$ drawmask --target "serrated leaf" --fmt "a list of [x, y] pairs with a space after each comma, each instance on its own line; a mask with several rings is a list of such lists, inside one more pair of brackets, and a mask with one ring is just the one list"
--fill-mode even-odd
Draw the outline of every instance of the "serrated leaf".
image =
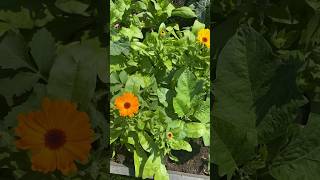
[[11, 32], [4, 37], [4, 38], [0, 44], [0, 56], [1, 62], [0, 60], [0, 65], [3, 68], [17, 69], [23, 67], [30, 67], [30, 66], [26, 61], [26, 46], [25, 46], [23, 38], [19, 35], [15, 33]]
[[56, 52], [55, 40], [49, 31], [43, 28], [43, 29], [38, 30], [34, 35], [30, 43], [31, 53], [41, 73], [45, 74], [45, 75], [49, 74], [50, 69], [51, 69]]
[[9, 98], [10, 100], [14, 95], [19, 96], [26, 92], [27, 91], [31, 90], [34, 85], [35, 85], [39, 78], [39, 77], [37, 74], [28, 72], [20, 72], [12, 78], [0, 79], [0, 85], [1, 83], [0, 90], [0, 94], [4, 95], [4, 96], [8, 99], [6, 100], [10, 102]]

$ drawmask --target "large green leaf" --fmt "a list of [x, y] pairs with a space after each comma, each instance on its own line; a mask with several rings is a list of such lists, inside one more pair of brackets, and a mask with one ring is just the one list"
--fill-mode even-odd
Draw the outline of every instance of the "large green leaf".
[[97, 70], [97, 49], [91, 46], [84, 44], [72, 44], [65, 47], [58, 54], [54, 64], [51, 71], [50, 76], [48, 83], [48, 94], [53, 97], [67, 99], [72, 100], [80, 104], [80, 107], [85, 110], [87, 107], [94, 93], [95, 88], [96, 84]]
[[138, 145], [135, 146], [134, 155], [134, 161], [135, 171], [135, 175], [136, 177], [140, 177], [142, 176], [143, 168], [148, 158], [147, 155], [142, 148]]
[[192, 18], [196, 17], [196, 14], [195, 13], [191, 8], [187, 7], [182, 7], [174, 9], [173, 8], [171, 15], [173, 16], [177, 16], [185, 18]]
[[188, 70], [185, 70], [179, 77], [176, 89], [177, 94], [176, 97], [173, 98], [173, 105], [175, 112], [179, 115], [177, 116], [182, 117], [190, 112], [191, 105], [192, 93], [196, 84], [196, 78], [192, 72]]
[[49, 74], [50, 69], [51, 69], [56, 52], [56, 50], [55, 41], [50, 32], [45, 29], [41, 29], [35, 33], [30, 43], [31, 53], [41, 73], [45, 74], [45, 75]]
[[168, 174], [161, 156], [156, 152], [152, 152], [148, 159], [147, 160], [144, 167], [142, 177], [143, 179], [146, 178], [154, 177], [155, 180], [169, 180], [169, 176]]
[[307, 125], [296, 138], [292, 140], [286, 148], [282, 150], [279, 154], [273, 161], [270, 170], [271, 175], [276, 179], [287, 180], [303, 180], [320, 179], [320, 138], [319, 140], [320, 133], [320, 115], [311, 113], [309, 119], [309, 121]]
[[[213, 154], [213, 158], [216, 159], [215, 163], [220, 167], [219, 171], [220, 175], [232, 174], [237, 165], [241, 165], [253, 157], [255, 153], [255, 147], [257, 144], [257, 139], [256, 124], [257, 116], [254, 105], [257, 99], [266, 92], [264, 85], [272, 77], [275, 66], [273, 59], [271, 48], [265, 39], [254, 30], [252, 28], [244, 26], [231, 38], [222, 51], [218, 60], [217, 69], [217, 77], [214, 85], [215, 89], [214, 122], [214, 130], [217, 135], [212, 141], [217, 141], [214, 146], [224, 147], [224, 150], [218, 148]], [[220, 156], [224, 156], [227, 160], [233, 159], [234, 163], [230, 163], [228, 167], [224, 167], [225, 162], [221, 160]], [[219, 137], [219, 142], [216, 138]]]

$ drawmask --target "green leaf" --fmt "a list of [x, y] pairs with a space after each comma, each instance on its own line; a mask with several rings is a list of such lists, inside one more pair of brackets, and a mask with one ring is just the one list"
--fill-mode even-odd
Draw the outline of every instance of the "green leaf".
[[56, 0], [55, 5], [57, 7], [63, 11], [68, 13], [84, 15], [85, 16], [89, 15], [86, 12], [87, 8], [88, 10], [89, 5], [76, 0]]
[[134, 155], [134, 161], [135, 171], [135, 175], [136, 177], [140, 177], [142, 176], [143, 168], [146, 162], [148, 157], [147, 156], [147, 155], [139, 145], [137, 145], [135, 146]]
[[127, 28], [123, 27], [120, 32], [123, 35], [129, 38], [129, 40], [130, 42], [133, 37], [141, 39], [143, 38], [143, 35], [140, 29], [137, 27], [133, 25], [130, 25], [130, 28]]
[[[213, 114], [215, 118], [213, 131], [217, 134], [212, 141], [217, 141], [222, 144], [214, 143], [215, 146], [227, 148], [227, 153], [218, 149], [213, 152], [216, 159], [221, 160], [220, 156], [232, 155], [229, 157], [224, 157], [224, 159], [232, 159], [239, 166], [243, 165], [247, 161], [255, 156], [255, 148], [257, 144], [257, 139], [256, 122], [258, 118], [255, 105], [257, 100], [265, 94], [267, 90], [269, 81], [273, 75], [276, 67], [271, 48], [267, 41], [258, 33], [252, 28], [243, 26], [228, 42], [221, 52], [218, 59], [216, 81], [214, 85], [215, 89], [215, 93], [214, 110]], [[221, 176], [228, 174], [232, 174], [235, 169], [234, 162], [232, 168], [222, 168], [219, 172]], [[224, 161], [215, 161], [216, 164], [223, 167], [225, 163]], [[219, 136], [219, 140], [215, 139]]]
[[194, 114], [194, 117], [198, 119], [199, 121], [203, 123], [207, 123], [210, 122], [210, 98], [206, 98], [208, 99], [203, 103], [199, 105], [199, 106], [196, 110]]
[[192, 147], [191, 146], [187, 141], [181, 140], [172, 139], [168, 142], [170, 146], [170, 148], [171, 148], [175, 150], [185, 150], [189, 152], [193, 151], [192, 150]]
[[156, 147], [156, 146], [152, 138], [145, 132], [138, 132], [138, 136], [140, 145], [142, 146], [145, 151], [149, 152]]
[[58, 98], [68, 99], [73, 101], [79, 103], [82, 110], [86, 110], [90, 101], [93, 96], [96, 84], [97, 71], [97, 67], [96, 67], [98, 59], [96, 55], [97, 49], [89, 45], [83, 44], [72, 44], [63, 48], [58, 54], [54, 64], [51, 71], [48, 83], [48, 94], [53, 97]]
[[4, 34], [9, 30], [11, 29], [11, 27], [8, 23], [0, 22], [0, 37]]
[[232, 152], [231, 152], [226, 144], [224, 144], [224, 143], [219, 136], [214, 130], [213, 132], [213, 139], [214, 139], [213, 143], [211, 147], [212, 156], [212, 160], [214, 163], [219, 165], [218, 168], [218, 173], [220, 176], [224, 176], [227, 175], [230, 180], [237, 167], [237, 163], [236, 162], [233, 158]]
[[25, 114], [40, 108], [42, 100], [46, 95], [47, 94], [45, 85], [40, 84], [36, 84], [34, 87], [34, 91], [26, 101], [20, 105], [12, 108], [12, 109], [4, 119], [4, 124], [6, 128], [12, 127], [11, 128], [18, 126], [17, 125], [17, 116], [22, 113]]
[[191, 105], [192, 93], [196, 84], [196, 78], [193, 73], [188, 70], [185, 70], [179, 77], [176, 89], [177, 94], [176, 97], [173, 98], [173, 105], [175, 112], [179, 115], [177, 116], [182, 117], [190, 112]]
[[184, 126], [184, 131], [186, 132], [187, 136], [187, 137], [194, 138], [198, 138], [202, 137], [205, 133], [206, 129], [206, 126], [205, 125], [201, 123], [192, 122], [190, 123], [186, 123]]
[[41, 73], [45, 74], [45, 75], [49, 74], [50, 69], [51, 69], [56, 52], [56, 50], [55, 41], [50, 32], [43, 28], [43, 29], [38, 30], [34, 35], [30, 43], [31, 53]]
[[318, 114], [310, 113], [309, 121], [307, 125], [296, 138], [292, 140], [286, 148], [282, 150], [278, 156], [273, 160], [272, 165], [270, 171], [271, 175], [276, 179], [287, 180], [305, 180], [316, 179], [320, 178], [320, 174], [319, 170], [320, 166], [320, 138], [319, 140], [320, 132], [320, 115]]
[[0, 60], [0, 65], [3, 68], [17, 69], [23, 67], [30, 67], [26, 60], [26, 46], [25, 46], [23, 38], [19, 35], [15, 33], [11, 32], [4, 37], [4, 38], [0, 44], [0, 56], [1, 62]]
[[179, 7], [181, 8], [177, 8], [173, 10], [172, 9], [172, 14], [170, 15], [175, 16], [177, 16], [185, 18], [192, 18], [196, 17], [196, 14], [195, 13], [191, 8], [187, 7]]
[[121, 83], [125, 84], [127, 82], [128, 78], [128, 73], [127, 75], [126, 71], [121, 71], [119, 75], [119, 76]]
[[134, 94], [138, 94], [140, 90], [140, 88], [145, 86], [144, 79], [139, 75], [131, 75], [126, 82], [125, 86], [125, 90], [131, 92], [136, 93]]
[[30, 15], [31, 14], [29, 10], [25, 8], [21, 8], [21, 10], [16, 12], [7, 10], [1, 10], [0, 13], [0, 20], [1, 20], [11, 25], [12, 27], [26, 29], [31, 29], [34, 27], [34, 23]]
[[205, 24], [202, 23], [197, 20], [196, 19], [192, 27], [192, 33], [197, 34], [200, 29], [204, 29], [205, 28]]
[[35, 85], [39, 78], [39, 77], [37, 74], [28, 72], [20, 72], [12, 78], [0, 79], [0, 85], [1, 83], [0, 90], [0, 94], [4, 95], [7, 99], [8, 102], [11, 102], [11, 99], [14, 95], [19, 96], [26, 92], [27, 91], [31, 90], [34, 85]]
[[155, 180], [169, 180], [169, 176], [164, 164], [163, 159], [162, 161], [162, 156], [158, 155], [157, 152], [152, 152], [148, 159], [147, 160], [144, 167], [142, 177], [143, 179], [148, 178], [154, 177]]
[[112, 127], [110, 131], [110, 144], [111, 144], [119, 138], [119, 137], [124, 131], [122, 127], [116, 127], [118, 128]]
[[157, 91], [158, 98], [160, 103], [164, 105], [165, 107], [169, 107], [168, 106], [166, 95], [169, 90], [170, 89], [164, 88], [158, 88]]

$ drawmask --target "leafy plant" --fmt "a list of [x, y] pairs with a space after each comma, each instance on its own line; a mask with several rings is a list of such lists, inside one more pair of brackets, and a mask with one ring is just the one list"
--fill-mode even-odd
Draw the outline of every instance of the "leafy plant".
[[[110, 78], [112, 96], [111, 101], [111, 132], [110, 141], [114, 149], [119, 146], [125, 146], [133, 155], [135, 171], [135, 176], [144, 178], [153, 177], [160, 180], [169, 178], [165, 165], [165, 157], [167, 156], [174, 161], [179, 161], [170, 151], [178, 150], [193, 151], [188, 139], [195, 138], [202, 138], [205, 145], [209, 147], [209, 123], [210, 101], [208, 92], [209, 88], [209, 49], [197, 40], [197, 34], [200, 29], [204, 29], [205, 25], [196, 20], [191, 26], [182, 28], [176, 23], [172, 22], [170, 18], [174, 16], [185, 18], [196, 18], [194, 11], [188, 7], [175, 7], [166, 0], [145, 0], [136, 2], [124, 1], [111, 2], [111, 36], [110, 47], [111, 51]], [[140, 109], [135, 109], [138, 102]]]
[[[0, 118], [0, 165], [1, 177], [9, 179], [97, 179], [106, 177], [105, 169], [110, 161], [103, 158], [106, 154], [108, 129], [104, 114], [105, 110], [100, 106], [104, 96], [108, 93], [106, 87], [106, 53], [99, 40], [100, 28], [101, 24], [97, 21], [98, 17], [97, 3], [77, 0], [70, 1], [56, 0], [58, 1], [28, 2], [17, 2], [11, 3], [0, 11], [0, 30], [1, 40], [0, 45], [1, 59], [0, 63], [1, 85], [0, 89], [1, 99], [2, 110], [9, 109]], [[64, 99], [76, 103], [79, 109], [89, 115], [91, 127], [95, 130], [94, 148], [88, 162], [84, 165], [78, 167], [78, 172], [68, 177], [58, 172], [47, 174], [40, 173], [32, 170], [29, 156], [26, 152], [18, 150], [15, 145], [15, 129], [17, 125], [17, 115], [23, 113], [39, 110], [43, 97], [49, 97], [55, 99]]]
[[[316, 76], [318, 64], [317, 62], [318, 46], [316, 33], [318, 28], [314, 22], [318, 12], [315, 1], [284, 1], [279, 2], [267, 1], [242, 1], [236, 4], [229, 1], [215, 1], [216, 15], [215, 24], [217, 41], [216, 51], [217, 66], [216, 79], [213, 85], [215, 99], [214, 103], [213, 122], [212, 160], [215, 165], [215, 174], [218, 178], [235, 179], [252, 179], [307, 180], [317, 178], [319, 165], [317, 161], [318, 140], [317, 135], [319, 114], [317, 100], [317, 89], [318, 85]], [[234, 22], [240, 26], [233, 26]]]

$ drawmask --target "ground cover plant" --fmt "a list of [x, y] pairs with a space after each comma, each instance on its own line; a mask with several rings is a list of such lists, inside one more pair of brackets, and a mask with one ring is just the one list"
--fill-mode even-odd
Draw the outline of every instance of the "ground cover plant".
[[214, 179], [298, 180], [311, 180], [320, 178], [320, 166], [319, 159], [320, 141], [319, 134], [320, 130], [319, 81], [320, 74], [319, 63], [319, 44], [320, 40], [319, 15], [320, 2], [311, 0], [246, 0], [242, 1], [214, 0], [213, 15], [215, 34], [214, 42], [215, 62], [217, 62], [216, 78], [213, 87], [214, 91], [213, 132], [213, 143], [211, 144], [212, 160], [214, 164]]
[[100, 41], [103, 28], [98, 7], [102, 7], [101, 1], [57, 0], [55, 1], [1, 1], [0, 20], [0, 144], [0, 179], [12, 180], [17, 179], [31, 180], [36, 179], [48, 180], [53, 179], [108, 179], [108, 173], [107, 168], [109, 163], [107, 151], [109, 131], [105, 115], [106, 111], [105, 106], [107, 90], [106, 53]]
[[110, 109], [111, 122], [110, 127], [110, 143], [113, 149], [113, 157], [120, 153], [118, 149], [125, 148], [133, 160], [136, 177], [148, 178], [152, 177], [156, 180], [162, 180], [169, 179], [165, 161], [168, 156], [172, 161], [179, 162], [179, 157], [175, 156], [173, 151], [184, 151], [189, 152], [193, 150], [190, 144], [191, 139], [200, 139], [202, 144], [209, 147], [210, 127], [210, 98], [209, 94], [210, 82], [210, 29], [203, 23], [207, 16], [201, 11], [196, 11], [196, 3], [191, 6], [176, 6], [167, 0], [115, 0], [110, 2], [110, 32], [111, 36], [110, 45], [110, 88], [111, 92]]

